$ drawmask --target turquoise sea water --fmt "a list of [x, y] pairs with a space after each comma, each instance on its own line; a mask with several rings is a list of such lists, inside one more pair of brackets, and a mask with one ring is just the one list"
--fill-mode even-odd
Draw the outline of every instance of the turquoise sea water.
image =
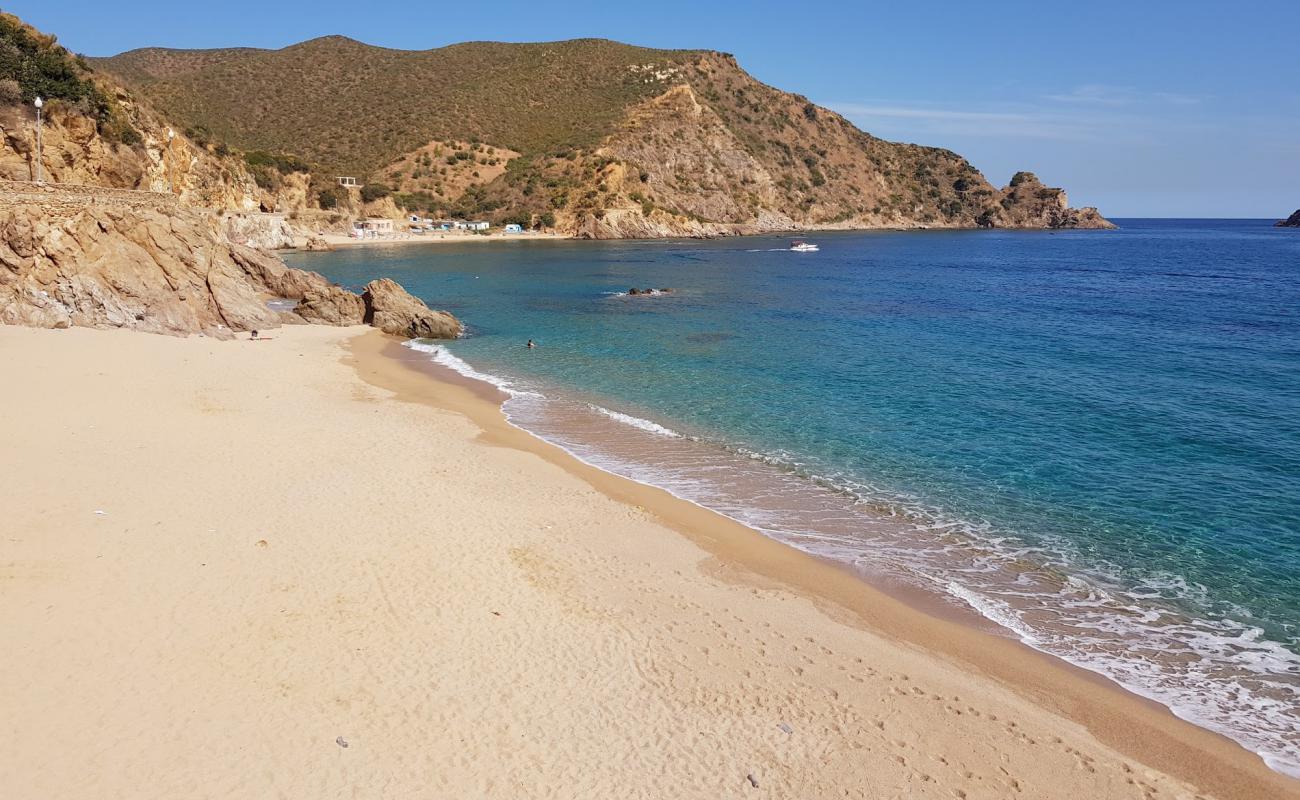
[[[1300, 777], [1300, 232], [1273, 228], [1265, 221], [1125, 220], [1115, 232], [892, 232], [819, 234], [820, 253], [791, 253], [781, 238], [640, 242], [527, 242], [358, 248], [289, 258], [348, 286], [386, 275], [467, 321], [471, 335], [453, 343], [414, 343], [432, 359], [508, 386], [510, 420], [607, 469], [667, 488], [802, 548], [851, 563], [868, 576], [920, 586], [993, 620], [1032, 646], [1100, 672], [1263, 755], [1274, 768]], [[640, 298], [619, 294], [630, 287], [676, 287], [672, 294]]]

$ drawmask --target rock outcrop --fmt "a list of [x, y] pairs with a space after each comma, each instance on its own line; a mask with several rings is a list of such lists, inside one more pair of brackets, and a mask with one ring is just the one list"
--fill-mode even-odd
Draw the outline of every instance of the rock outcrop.
[[422, 301], [412, 296], [397, 283], [389, 279], [379, 279], [370, 282], [365, 288], [362, 298], [365, 308], [365, 321], [386, 333], [413, 338], [456, 338], [462, 334], [463, 326], [455, 317], [444, 311], [433, 311]]
[[1015, 228], [1073, 228], [1106, 229], [1115, 228], [1114, 224], [1102, 217], [1096, 208], [1090, 207], [1079, 209], [1070, 208], [1067, 196], [1063, 189], [1045, 186], [1033, 172], [1018, 172], [1011, 180], [1009, 185], [1001, 190], [1001, 198], [997, 208], [992, 208], [976, 222], [984, 227]]
[[1288, 218], [1284, 220], [1280, 220], [1275, 223], [1275, 227], [1293, 227], [1300, 228], [1300, 209], [1298, 209]]
[[[1071, 209], [1064, 190], [1045, 186], [1031, 172], [1016, 173], [1009, 186], [997, 191], [968, 161], [948, 150], [882, 141], [863, 132], [836, 113], [757, 82], [724, 55], [707, 53], [690, 69], [679, 72], [682, 81], [631, 109], [619, 128], [604, 140], [585, 166], [585, 183], [570, 191], [557, 216], [559, 228], [581, 238], [649, 238], [669, 236], [718, 236], [825, 229], [896, 228], [1114, 228], [1095, 208]], [[569, 181], [574, 171], [565, 162], [542, 162], [548, 184]]]
[[[201, 334], [225, 339], [240, 331], [274, 328], [284, 322], [307, 322], [336, 325], [361, 324], [368, 316], [364, 299], [314, 273], [291, 268], [268, 252], [228, 242], [216, 215], [178, 206], [157, 208], [89, 204], [78, 210], [52, 214], [51, 208], [36, 203], [0, 204], [0, 323], [52, 328], [75, 326], [130, 329], [175, 335]], [[405, 327], [423, 336], [458, 335], [461, 326], [448, 314], [435, 314], [394, 284], [384, 287], [384, 324], [399, 334], [402, 309], [413, 309]], [[272, 300], [297, 301], [291, 311], [278, 310], [270, 304]]]
[[295, 247], [296, 238], [293, 231], [284, 215], [272, 213], [248, 212], [229, 213], [223, 217], [225, 235], [230, 241], [252, 247], [271, 250], [291, 248]]

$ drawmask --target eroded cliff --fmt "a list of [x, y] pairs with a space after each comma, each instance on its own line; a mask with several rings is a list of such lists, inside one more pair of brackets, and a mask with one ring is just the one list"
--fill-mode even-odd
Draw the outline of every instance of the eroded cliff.
[[[221, 220], [212, 213], [186, 207], [166, 195], [137, 192], [71, 193], [65, 190], [30, 187], [25, 195], [9, 183], [0, 194], [0, 323], [55, 328], [74, 326], [130, 329], [176, 335], [200, 334], [227, 339], [236, 332], [272, 328], [288, 323], [361, 324], [368, 321], [364, 298], [333, 284], [317, 273], [290, 268], [269, 252], [229, 242], [221, 229]], [[389, 298], [384, 329], [400, 333], [404, 327], [426, 336], [459, 336], [460, 323], [445, 313], [432, 311], [394, 284], [383, 287]]]

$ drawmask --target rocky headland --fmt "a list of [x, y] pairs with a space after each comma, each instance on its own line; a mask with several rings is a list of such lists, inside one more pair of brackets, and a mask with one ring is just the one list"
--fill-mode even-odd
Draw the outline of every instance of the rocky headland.
[[272, 253], [230, 241], [217, 214], [183, 206], [171, 195], [147, 192], [43, 186], [4, 183], [0, 189], [0, 323], [49, 328], [71, 327], [124, 328], [176, 335], [200, 334], [226, 339], [238, 332], [274, 328], [284, 324], [354, 325], [371, 322], [389, 334], [453, 338], [461, 332], [460, 322], [445, 312], [435, 312], [391, 281], [373, 281], [362, 296], [333, 284], [317, 273], [291, 268]]
[[[89, 63], [194, 135], [194, 143], [212, 152], [243, 152], [258, 185], [273, 194], [260, 200], [265, 209], [307, 216], [327, 208], [367, 209], [404, 223], [403, 210], [434, 218], [479, 219], [594, 239], [714, 236], [828, 229], [911, 228], [1112, 228], [1094, 208], [1072, 209], [1064, 192], [1023, 171], [999, 189], [963, 157], [947, 149], [883, 140], [859, 129], [840, 114], [754, 79], [729, 54], [706, 50], [658, 50], [593, 38], [531, 45], [476, 42], [423, 51], [392, 50], [332, 35], [276, 50], [245, 48], [190, 50], [146, 48]], [[333, 176], [353, 176], [364, 188], [339, 187]], [[248, 97], [276, 97], [274, 103], [249, 103]], [[352, 78], [383, 75], [382, 82]]]
[[1275, 227], [1293, 227], [1300, 228], [1300, 209], [1297, 209], [1291, 216], [1284, 220], [1280, 220], [1275, 223]]

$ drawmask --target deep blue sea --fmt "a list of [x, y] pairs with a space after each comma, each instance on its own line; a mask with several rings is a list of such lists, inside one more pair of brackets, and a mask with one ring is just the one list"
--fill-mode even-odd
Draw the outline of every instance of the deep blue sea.
[[[509, 419], [599, 466], [667, 489], [804, 549], [851, 563], [867, 577], [916, 585], [989, 618], [1031, 646], [1100, 672], [1263, 755], [1274, 768], [1300, 777], [1300, 231], [1272, 228], [1266, 220], [1131, 220], [1114, 232], [886, 232], [817, 234], [819, 253], [792, 253], [784, 238], [620, 242], [524, 242], [378, 246], [290, 256], [290, 261], [352, 287], [384, 275], [468, 322], [469, 336], [451, 343], [412, 343], [430, 358], [506, 387]], [[629, 287], [673, 287], [669, 295], [627, 296]]]

